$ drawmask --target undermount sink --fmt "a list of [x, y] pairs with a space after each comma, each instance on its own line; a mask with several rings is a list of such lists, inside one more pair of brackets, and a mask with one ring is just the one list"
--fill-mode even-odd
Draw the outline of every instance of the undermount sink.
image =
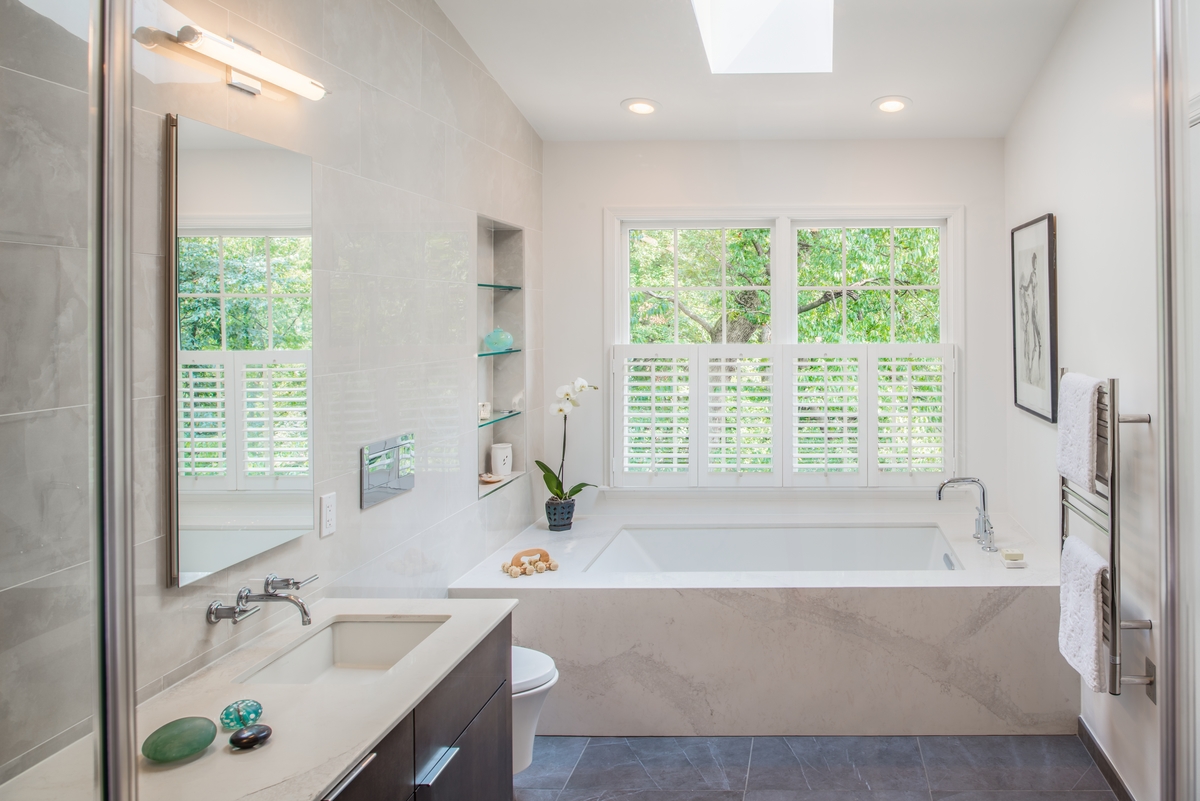
[[336, 618], [324, 624], [241, 679], [244, 683], [277, 684], [365, 684], [380, 678], [446, 621], [448, 617], [397, 618], [393, 617]]

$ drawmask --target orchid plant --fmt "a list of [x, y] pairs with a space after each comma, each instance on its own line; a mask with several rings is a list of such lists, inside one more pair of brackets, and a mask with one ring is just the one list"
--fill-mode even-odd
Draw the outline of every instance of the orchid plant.
[[542, 471], [547, 488], [554, 499], [564, 501], [574, 498], [585, 488], [594, 485], [584, 482], [575, 485], [568, 490], [564, 489], [564, 474], [567, 434], [567, 418], [572, 409], [580, 406], [579, 398], [584, 392], [599, 389], [582, 378], [577, 378], [573, 383], [560, 386], [556, 392], [556, 401], [551, 404], [549, 413], [563, 416], [563, 434], [562, 455], [559, 468], [556, 472], [542, 461], [534, 461]]

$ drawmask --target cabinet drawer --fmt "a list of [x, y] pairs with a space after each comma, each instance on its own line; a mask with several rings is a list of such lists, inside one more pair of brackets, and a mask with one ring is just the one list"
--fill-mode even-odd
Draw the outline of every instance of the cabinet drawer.
[[[424, 776], [460, 737], [501, 686], [511, 687], [511, 616], [504, 619], [414, 710], [413, 717], [415, 744], [415, 768], [417, 777]], [[511, 751], [511, 731], [506, 740]], [[511, 698], [505, 706], [511, 711]]]
[[323, 797], [327, 801], [404, 801], [410, 798], [415, 788], [415, 781], [413, 741], [413, 717], [411, 713], [395, 726], [349, 774], [330, 793]]
[[435, 775], [425, 776], [417, 787], [416, 801], [509, 801], [513, 798], [512, 757], [511, 685], [505, 681], [453, 745], [449, 752], [443, 752], [442, 763], [435, 766]]

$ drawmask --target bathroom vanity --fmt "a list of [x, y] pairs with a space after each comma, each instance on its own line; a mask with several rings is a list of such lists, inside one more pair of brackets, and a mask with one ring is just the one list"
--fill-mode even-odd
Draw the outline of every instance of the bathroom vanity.
[[[342, 801], [470, 799], [508, 801], [512, 798], [511, 681], [511, 614], [515, 600], [327, 599], [312, 605], [312, 626], [301, 626], [298, 615], [147, 701], [138, 707], [138, 743], [165, 722], [193, 714], [216, 719], [224, 705], [241, 698], [254, 698], [265, 706], [262, 722], [273, 728], [272, 740], [257, 749], [240, 752], [229, 747], [225, 730], [204, 753], [189, 761], [158, 766], [139, 756], [139, 798], [143, 801], [230, 801], [253, 798], [257, 801]], [[391, 667], [373, 676], [318, 662], [320, 648], [357, 647], [350, 637], [355, 626], [374, 623], [431, 628]], [[375, 636], [361, 641], [386, 651], [389, 637]], [[333, 642], [340, 625], [348, 638], [339, 646]]]

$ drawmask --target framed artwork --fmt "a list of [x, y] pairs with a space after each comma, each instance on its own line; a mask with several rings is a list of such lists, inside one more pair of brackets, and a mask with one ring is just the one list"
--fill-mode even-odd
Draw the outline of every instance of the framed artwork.
[[1011, 235], [1014, 369], [1014, 401], [1016, 406], [1054, 424], [1057, 420], [1058, 383], [1057, 332], [1056, 231], [1054, 215], [1048, 214], [1012, 229]]

